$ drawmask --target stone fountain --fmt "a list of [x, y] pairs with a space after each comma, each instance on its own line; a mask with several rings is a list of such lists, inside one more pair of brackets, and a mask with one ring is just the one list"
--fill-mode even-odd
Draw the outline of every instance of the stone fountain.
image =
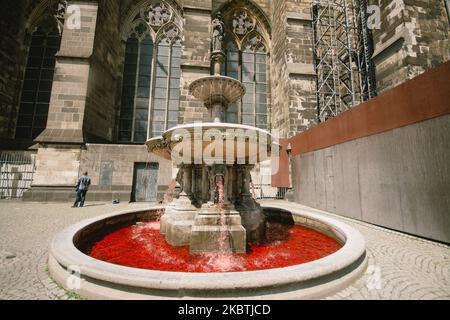
[[[219, 252], [246, 253], [247, 243], [258, 243], [265, 235], [265, 217], [260, 206], [253, 198], [250, 191], [251, 177], [250, 173], [256, 163], [266, 160], [270, 157], [271, 149], [274, 144], [272, 136], [266, 131], [254, 127], [225, 123], [228, 105], [238, 101], [245, 95], [246, 89], [240, 81], [220, 75], [220, 68], [225, 56], [220, 46], [212, 53], [215, 75], [201, 78], [191, 83], [189, 88], [190, 94], [204, 103], [210, 114], [210, 122], [184, 125], [169, 130], [160, 137], [153, 138], [147, 142], [148, 150], [169, 160], [173, 160], [174, 151], [183, 157], [183, 163], [179, 165], [177, 180], [182, 189], [180, 197], [170, 204], [161, 220], [161, 233], [165, 235], [168, 243], [174, 246], [190, 246], [190, 253], [204, 253]], [[207, 153], [222, 138], [222, 145], [218, 151]], [[223, 199], [219, 202], [219, 191], [223, 190]], [[184, 144], [183, 152], [179, 152], [180, 144]], [[217, 239], [225, 238], [225, 244]], [[213, 135], [212, 139], [204, 138]]]
[[[73, 290], [72, 284], [81, 284], [77, 290], [82, 297], [92, 299], [136, 299], [232, 297], [278, 299], [322, 298], [342, 289], [365, 272], [367, 264], [364, 239], [357, 230], [316, 210], [281, 202], [265, 203], [265, 210], [282, 215], [288, 214], [296, 224], [323, 232], [342, 244], [342, 248], [333, 254], [310, 262], [282, 268], [271, 268], [259, 271], [198, 273], [174, 272], [163, 272], [157, 267], [146, 270], [92, 258], [90, 249], [100, 239], [115, 231], [130, 227], [153, 226], [163, 208], [159, 206], [141, 210], [121, 211], [79, 222], [56, 235], [51, 244], [48, 265], [52, 277], [67, 290]], [[254, 127], [225, 123], [227, 108], [229, 104], [240, 100], [246, 90], [238, 80], [218, 75], [225, 56], [222, 51], [223, 25], [218, 18], [213, 23], [213, 59], [215, 75], [196, 80], [190, 86], [190, 94], [204, 102], [210, 113], [210, 122], [181, 125], [147, 142], [149, 151], [175, 162], [179, 169], [176, 180], [181, 188], [180, 196], [166, 207], [160, 222], [160, 229], [169, 244], [176, 246], [189, 246], [191, 253], [245, 253], [248, 243], [257, 243], [264, 239], [266, 224], [262, 208], [252, 197], [250, 190], [251, 171], [257, 163], [269, 159], [273, 146], [276, 151], [279, 147], [268, 132]], [[156, 248], [144, 246], [148, 254], [153, 256]], [[222, 255], [218, 255], [216, 260], [223, 262]], [[144, 250], [139, 246], [129, 250]]]

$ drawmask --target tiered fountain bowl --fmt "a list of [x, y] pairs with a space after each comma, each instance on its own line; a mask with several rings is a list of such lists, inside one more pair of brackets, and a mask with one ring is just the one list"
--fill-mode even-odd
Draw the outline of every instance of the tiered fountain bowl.
[[[360, 233], [351, 227], [318, 211], [283, 201], [275, 201], [261, 205], [254, 200], [250, 192], [251, 172], [255, 164], [268, 159], [279, 146], [269, 132], [254, 127], [223, 123], [228, 104], [239, 100], [246, 92], [240, 81], [218, 75], [195, 80], [190, 87], [191, 94], [204, 102], [210, 112], [211, 122], [180, 125], [147, 142], [148, 150], [170, 161], [182, 143], [190, 142], [191, 146], [179, 154], [186, 162], [178, 163], [179, 173], [176, 180], [181, 189], [180, 197], [168, 205], [152, 207], [146, 210], [119, 212], [84, 221], [65, 230], [54, 238], [50, 249], [49, 269], [54, 279], [67, 289], [76, 290], [82, 297], [94, 299], [231, 298], [302, 299], [321, 298], [343, 289], [362, 274], [366, 269], [365, 242]], [[229, 142], [224, 148], [223, 158], [218, 150], [211, 156], [215, 162], [203, 155], [219, 138]], [[298, 241], [289, 248], [290, 258], [276, 251], [295, 237]], [[243, 261], [242, 268], [235, 268], [226, 262]], [[197, 136], [204, 137], [212, 131], [215, 138], [195, 140]], [[221, 265], [204, 268], [210, 261], [220, 261]], [[223, 252], [223, 243], [228, 245]], [[200, 158], [194, 153], [200, 151]]]
[[[157, 137], [150, 139], [147, 143], [148, 151], [168, 160], [172, 160], [172, 153], [180, 143], [186, 142], [184, 134], [188, 133], [191, 138], [196, 135], [207, 136], [208, 132], [212, 133], [216, 132], [220, 133], [223, 139], [229, 142], [223, 144], [223, 155], [222, 162], [227, 163], [231, 158], [232, 162], [249, 163], [249, 159], [255, 159], [253, 164], [265, 161], [270, 158], [273, 147], [280, 148], [275, 138], [267, 131], [254, 127], [245, 125], [226, 123], [222, 122], [228, 105], [238, 101], [245, 95], [246, 90], [240, 81], [234, 79], [229, 77], [216, 75], [198, 79], [191, 83], [189, 90], [192, 96], [203, 102], [210, 112], [210, 117], [213, 122], [201, 122], [177, 126], [165, 132], [161, 137]], [[201, 154], [215, 141], [210, 139], [202, 139], [200, 152]], [[189, 159], [194, 164], [194, 149], [199, 146], [192, 142], [190, 153], [193, 156]], [[178, 153], [180, 157], [186, 155], [182, 153]]]

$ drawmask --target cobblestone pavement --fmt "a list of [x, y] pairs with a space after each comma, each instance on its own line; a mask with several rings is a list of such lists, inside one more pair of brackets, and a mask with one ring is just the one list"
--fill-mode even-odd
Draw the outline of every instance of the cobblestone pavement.
[[[360, 231], [366, 241], [366, 250], [368, 258], [368, 268], [364, 276], [347, 288], [326, 299], [351, 299], [390, 300], [423, 299], [427, 300], [438, 299], [450, 299], [450, 247], [445, 245], [372, 225], [359, 221], [332, 214], [323, 214], [342, 221]], [[286, 204], [287, 210], [290, 206], [301, 208], [300, 204]]]
[[[72, 209], [69, 204], [53, 203], [31, 203], [18, 201], [2, 200], [0, 204], [0, 299], [76, 299], [77, 297], [65, 291], [50, 279], [46, 266], [48, 247], [53, 236], [62, 229], [81, 220], [103, 214], [126, 209], [145, 207], [149, 204], [132, 204], [124, 203], [117, 205], [98, 203], [90, 203], [87, 207]], [[366, 274], [346, 289], [327, 299], [450, 299], [450, 247], [349, 219], [334, 216], [358, 229], [366, 239], [369, 268]]]
[[116, 211], [148, 206], [148, 204], [133, 204], [123, 203], [116, 205], [101, 203], [87, 203], [84, 208], [70, 208], [71, 204], [51, 203], [37, 203], [23, 202], [16, 200], [0, 200], [0, 299], [74, 299], [75, 297], [61, 288], [51, 280], [47, 271], [47, 253], [52, 238], [61, 230], [81, 220]]

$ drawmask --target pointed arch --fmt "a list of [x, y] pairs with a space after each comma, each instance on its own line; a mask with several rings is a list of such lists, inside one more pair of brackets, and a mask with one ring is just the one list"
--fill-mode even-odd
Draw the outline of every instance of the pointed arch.
[[177, 125], [179, 121], [179, 108], [182, 46], [182, 29], [179, 16], [169, 1], [147, 1], [140, 1], [141, 7], [135, 7], [126, 26], [122, 31], [122, 37], [126, 44], [124, 66], [122, 93], [118, 141], [124, 143], [143, 143], [149, 138], [159, 135], [168, 129]]
[[271, 39], [271, 35], [272, 31], [270, 20], [267, 15], [264, 11], [258, 4], [251, 0], [228, 0], [221, 5], [215, 10], [214, 10], [212, 15], [215, 16], [219, 12], [223, 13], [228, 12], [233, 9], [240, 8], [244, 9], [251, 13], [256, 19], [260, 29], [267, 42]]
[[[129, 31], [135, 20], [140, 19], [147, 20], [148, 25], [152, 27], [154, 39], [160, 27], [169, 22], [174, 23], [181, 31], [183, 28], [183, 17], [184, 13], [182, 8], [176, 0], [141, 0], [139, 1], [133, 1], [128, 7], [124, 9], [125, 13], [122, 19], [120, 31], [121, 37], [124, 41], [126, 39]], [[165, 17], [161, 18], [158, 15], [158, 18], [148, 19], [148, 14], [151, 14], [156, 7], [162, 8]], [[168, 12], [169, 17], [166, 16]]]
[[255, 30], [250, 32], [242, 39], [242, 50], [249, 49], [250, 49], [256, 52], [256, 51], [263, 52], [268, 52], [268, 44], [258, 31]]
[[55, 23], [58, 27], [60, 35], [62, 32], [62, 25], [67, 4], [67, 0], [41, 0], [43, 1], [32, 2], [29, 6], [27, 10], [29, 15], [26, 21], [25, 29], [28, 34], [31, 34], [36, 28], [44, 23], [48, 23], [51, 24]]

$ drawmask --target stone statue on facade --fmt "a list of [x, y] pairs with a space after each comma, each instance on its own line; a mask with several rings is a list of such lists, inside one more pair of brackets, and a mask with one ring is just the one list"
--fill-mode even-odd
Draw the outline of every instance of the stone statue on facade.
[[225, 26], [222, 20], [222, 14], [219, 12], [213, 20], [212, 23], [212, 52], [223, 52], [223, 42], [225, 34]]

